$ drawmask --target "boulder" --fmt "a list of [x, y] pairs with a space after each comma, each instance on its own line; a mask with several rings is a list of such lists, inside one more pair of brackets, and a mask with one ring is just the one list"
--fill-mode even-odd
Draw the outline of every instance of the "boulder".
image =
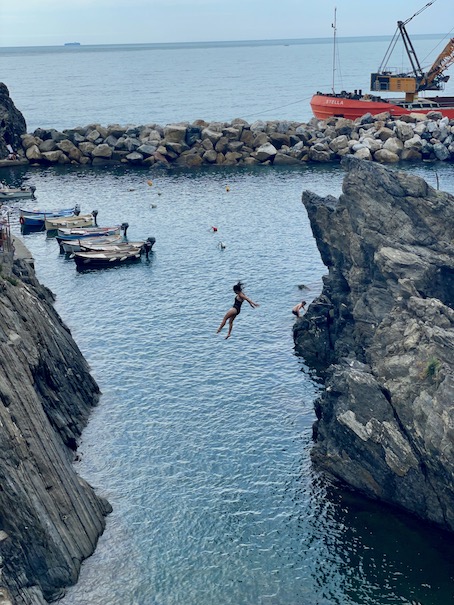
[[67, 140], [63, 140], [57, 144], [57, 148], [63, 152], [71, 161], [79, 162], [82, 155], [82, 153], [70, 140], [66, 139]]
[[92, 158], [111, 159], [113, 150], [106, 144], [98, 144], [91, 152]]
[[187, 128], [186, 126], [180, 125], [174, 124], [176, 125], [169, 125], [164, 128], [164, 137], [167, 142], [179, 143], [181, 144], [185, 143]]
[[390, 138], [385, 141], [383, 145], [383, 149], [391, 152], [399, 156], [403, 148], [403, 144], [402, 141], [396, 138]]
[[34, 161], [38, 161], [38, 162], [42, 160], [42, 155], [37, 145], [32, 145], [26, 149], [26, 157], [29, 161], [33, 162]]
[[394, 163], [399, 162], [399, 155], [398, 155], [387, 149], [383, 149], [379, 150], [374, 153], [374, 160], [380, 163]]
[[256, 151], [256, 158], [261, 162], [271, 161], [275, 157], [277, 153], [277, 149], [270, 143], [265, 143], [259, 147]]

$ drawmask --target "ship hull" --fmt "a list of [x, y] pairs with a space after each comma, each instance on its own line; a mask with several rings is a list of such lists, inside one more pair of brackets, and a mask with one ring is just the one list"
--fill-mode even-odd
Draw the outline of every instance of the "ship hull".
[[368, 113], [375, 115], [385, 112], [389, 112], [393, 116], [397, 117], [414, 113], [419, 113], [426, 114], [432, 111], [439, 111], [444, 116], [454, 120], [454, 98], [437, 98], [433, 99], [433, 104], [426, 107], [421, 107], [419, 103], [401, 105], [395, 103], [390, 100], [354, 99], [340, 96], [324, 94], [316, 94], [312, 98], [310, 103], [314, 116], [319, 119], [327, 119], [331, 117], [342, 117], [354, 120]]

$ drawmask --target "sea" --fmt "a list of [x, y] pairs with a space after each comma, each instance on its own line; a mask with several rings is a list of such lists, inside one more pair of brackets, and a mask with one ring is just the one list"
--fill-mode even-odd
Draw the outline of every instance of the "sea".
[[[314, 403], [324, 386], [294, 351], [291, 308], [303, 298], [309, 303], [320, 294], [326, 269], [322, 263], [301, 198], [303, 190], [338, 196], [342, 191], [343, 168], [336, 164], [291, 167], [225, 167], [168, 171], [121, 166], [110, 168], [71, 166], [1, 168], [0, 179], [11, 185], [35, 184], [38, 206], [52, 208], [80, 204], [83, 213], [97, 209], [99, 225], [129, 223], [128, 238], [157, 238], [150, 258], [128, 266], [78, 272], [72, 259], [60, 254], [56, 240], [43, 232], [20, 234], [17, 203], [10, 211], [11, 228], [32, 251], [39, 280], [55, 293], [57, 309], [89, 363], [103, 394], [81, 438], [76, 469], [114, 507], [94, 554], [83, 563], [78, 583], [68, 589], [61, 605], [445, 605], [454, 602], [454, 560], [452, 537], [411, 517], [332, 484], [310, 464]], [[40, 127], [62, 129], [91, 124], [161, 124], [207, 120], [311, 120], [309, 99], [316, 90], [368, 88], [369, 73], [378, 67], [390, 41], [386, 38], [339, 39], [333, 79], [333, 46], [329, 39], [190, 44], [0, 48], [0, 74], [16, 106], [24, 115], [29, 133]], [[396, 168], [424, 177], [431, 186], [454, 192], [454, 176], [451, 163], [402, 164]], [[240, 279], [248, 296], [260, 305], [256, 310], [244, 304], [229, 339], [215, 331], [234, 298], [232, 287]], [[421, 36], [416, 39], [419, 56], [440, 52], [441, 36]]]

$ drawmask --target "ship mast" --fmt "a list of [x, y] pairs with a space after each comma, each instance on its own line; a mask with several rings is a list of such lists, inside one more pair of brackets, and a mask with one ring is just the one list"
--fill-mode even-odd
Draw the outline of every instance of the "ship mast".
[[337, 31], [336, 24], [336, 15], [337, 9], [335, 6], [334, 11], [334, 20], [332, 24], [332, 28], [334, 29], [333, 36], [333, 54], [332, 75], [332, 93], [335, 94], [335, 79], [336, 51], [336, 35]]

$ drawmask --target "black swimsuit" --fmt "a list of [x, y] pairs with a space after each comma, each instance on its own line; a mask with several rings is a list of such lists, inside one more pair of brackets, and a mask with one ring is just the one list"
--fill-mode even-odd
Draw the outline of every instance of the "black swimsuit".
[[235, 298], [233, 308], [236, 309], [237, 313], [237, 316], [240, 312], [242, 303], [243, 303], [243, 300], [241, 299], [239, 300], [236, 296]]

